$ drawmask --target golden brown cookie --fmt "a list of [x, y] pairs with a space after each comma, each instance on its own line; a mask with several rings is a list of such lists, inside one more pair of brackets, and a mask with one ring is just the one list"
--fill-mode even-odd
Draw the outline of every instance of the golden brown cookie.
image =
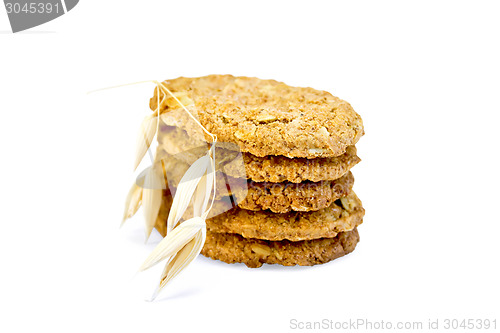
[[223, 213], [214, 216], [207, 220], [207, 229], [213, 232], [222, 233], [236, 233], [241, 235], [246, 238], [256, 238], [277, 241], [285, 239], [295, 241], [323, 238], [330, 238], [335, 236], [340, 232], [351, 230], [362, 223], [364, 214], [364, 210], [360, 201], [353, 192], [350, 196], [340, 199], [328, 207], [317, 211], [309, 212], [292, 212], [281, 214], [276, 214], [269, 211], [250, 211], [236, 207]]
[[362, 160], [356, 154], [356, 148], [353, 146], [349, 146], [344, 154], [337, 157], [308, 159], [304, 158], [289, 158], [282, 156], [271, 156], [259, 157], [249, 154], [243, 154], [246, 175], [241, 175], [241, 168], [235, 168], [232, 164], [228, 164], [224, 170], [229, 176], [236, 177], [243, 177], [248, 178], [257, 182], [271, 182], [275, 183], [287, 181], [295, 183], [299, 183], [306, 180], [316, 182], [324, 180], [334, 180], [339, 178]]
[[[326, 92], [309, 88], [291, 87], [281, 82], [247, 77], [236, 77], [229, 75], [210, 75], [197, 78], [179, 78], [163, 82], [192, 113], [196, 114], [201, 124], [210, 132], [217, 135], [220, 141], [234, 143], [238, 145], [242, 151], [261, 157], [269, 155], [282, 155], [290, 158], [299, 157], [303, 158], [334, 157], [344, 154], [348, 146], [354, 145], [364, 133], [361, 117], [354, 111], [350, 104]], [[168, 126], [177, 126], [189, 123], [189, 115], [168, 95], [161, 104], [162, 119]], [[150, 108], [155, 111], [158, 101], [157, 88], [150, 102]], [[160, 100], [165, 96], [160, 91]], [[191, 128], [185, 128], [189, 133]]]
[[[268, 209], [274, 213], [286, 213], [290, 211], [314, 211], [328, 207], [335, 201], [350, 194], [354, 183], [354, 178], [351, 172], [349, 172], [339, 179], [332, 181], [327, 181], [313, 182], [307, 181], [299, 183], [282, 182], [282, 183], [259, 182], [249, 181], [246, 188], [231, 188], [231, 193], [237, 198], [245, 198], [238, 202], [238, 206], [243, 209], [255, 211]], [[245, 191], [241, 194], [237, 193], [238, 190]], [[222, 186], [226, 184], [219, 184]]]
[[261, 267], [263, 263], [272, 264], [280, 264], [286, 266], [292, 266], [296, 265], [309, 266], [325, 263], [345, 255], [353, 251], [359, 241], [359, 235], [356, 228], [351, 231], [339, 233], [336, 237], [302, 241], [297, 242], [285, 241], [269, 241], [245, 238], [236, 234], [230, 234], [207, 232], [207, 238], [201, 253], [205, 256], [228, 263], [243, 263], [251, 268]]
[[[311, 159], [303, 158], [288, 158], [284, 156], [268, 156], [260, 157], [247, 153], [239, 155], [232, 150], [223, 148], [217, 149], [216, 158], [219, 170], [223, 165], [223, 172], [227, 175], [234, 178], [247, 178], [257, 182], [271, 182], [275, 183], [287, 181], [297, 183], [307, 180], [315, 182], [326, 180], [337, 180], [362, 160], [356, 154], [357, 152], [355, 146], [349, 146], [344, 154], [336, 157]], [[157, 152], [159, 159], [171, 160], [171, 156], [175, 156], [175, 160], [186, 164], [181, 164], [175, 169], [179, 172], [185, 171], [193, 162], [209, 149], [202, 147], [203, 142], [194, 142], [184, 131], [174, 127], [169, 127], [160, 136], [160, 144]]]
[[[295, 241], [314, 239], [327, 237], [328, 238], [334, 237], [340, 232], [352, 230], [363, 222], [364, 210], [361, 202], [353, 192], [348, 196], [340, 199], [328, 207], [314, 212], [292, 212], [281, 214], [276, 214], [269, 211], [251, 211], [235, 207], [230, 210], [226, 203], [216, 202], [206, 222], [207, 230], [218, 233], [237, 233], [246, 238], [256, 238], [277, 241], [285, 239]], [[159, 232], [165, 237], [165, 226], [168, 215], [171, 200], [167, 199], [167, 203], [162, 205], [156, 226]], [[192, 218], [189, 208], [184, 218]]]
[[[288, 182], [276, 183], [247, 181], [239, 178], [225, 177], [220, 173], [217, 173], [215, 201], [224, 200], [227, 202], [232, 202], [243, 209], [252, 211], [269, 210], [274, 213], [286, 213], [292, 211], [298, 211], [302, 212], [315, 211], [328, 207], [338, 199], [346, 196], [351, 193], [354, 182], [354, 178], [351, 172], [349, 172], [338, 180], [331, 181], [292, 183]], [[228, 196], [232, 196], [232, 198], [225, 198]]]

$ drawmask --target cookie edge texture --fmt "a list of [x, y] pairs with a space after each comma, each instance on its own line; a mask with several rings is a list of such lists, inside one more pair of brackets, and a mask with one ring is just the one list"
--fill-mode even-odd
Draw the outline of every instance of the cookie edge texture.
[[207, 239], [203, 248], [201, 254], [214, 260], [219, 260], [228, 263], [244, 263], [247, 267], [254, 268], [261, 267], [264, 263], [269, 264], [279, 264], [285, 266], [311, 266], [328, 262], [348, 254], [354, 251], [360, 239], [357, 228], [350, 231], [341, 233], [334, 238], [326, 238], [296, 242], [284, 241], [269, 241], [254, 239], [248, 239], [236, 234], [220, 234], [207, 232]]

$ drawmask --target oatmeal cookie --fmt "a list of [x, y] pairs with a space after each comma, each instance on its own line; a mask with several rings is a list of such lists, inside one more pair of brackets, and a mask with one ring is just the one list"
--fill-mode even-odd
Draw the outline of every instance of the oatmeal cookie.
[[250, 211], [237, 207], [219, 214], [217, 214], [207, 220], [207, 230], [219, 233], [234, 233], [239, 234], [246, 238], [253, 238], [277, 241], [286, 239], [292, 241], [296, 241], [323, 238], [329, 238], [334, 237], [340, 232], [351, 230], [362, 223], [365, 212], [360, 201], [353, 192], [349, 196], [338, 200], [328, 207], [317, 211], [309, 212], [292, 212], [281, 214], [276, 214], [269, 211]]
[[261, 182], [248, 181], [246, 188], [241, 188], [241, 190], [246, 192], [246, 195], [237, 193], [240, 188], [230, 189], [235, 198], [245, 198], [238, 202], [238, 206], [243, 209], [255, 211], [268, 209], [275, 213], [286, 213], [290, 211], [316, 211], [328, 207], [335, 201], [350, 194], [354, 183], [354, 178], [351, 171], [339, 179], [332, 181], [327, 181], [313, 182], [307, 181], [299, 183], [283, 182], [279, 183]]
[[[242, 151], [261, 157], [272, 155], [280, 155], [292, 158], [298, 157], [303, 158], [333, 157], [343, 155], [347, 148], [355, 144], [364, 133], [362, 119], [353, 109], [350, 104], [327, 92], [310, 88], [292, 87], [274, 80], [265, 80], [249, 77], [236, 77], [229, 75], [210, 75], [205, 77], [191, 78], [182, 77], [162, 82], [190, 111], [197, 116], [201, 124], [210, 132], [217, 135], [220, 141], [234, 143], [238, 145]], [[150, 109], [155, 110], [158, 105], [158, 97], [165, 98], [161, 104], [162, 119], [167, 125], [182, 127], [191, 122], [189, 116], [170, 95], [164, 96], [162, 91], [159, 96], [156, 88], [154, 95], [150, 100]], [[196, 127], [191, 124], [184, 129], [189, 132]]]
[[[246, 238], [256, 238], [277, 241], [285, 239], [295, 241], [314, 239], [327, 237], [328, 238], [334, 237], [340, 232], [352, 230], [363, 222], [364, 210], [361, 202], [353, 191], [349, 196], [339, 199], [327, 208], [312, 212], [292, 212], [281, 214], [277, 214], [270, 211], [251, 211], [235, 207], [231, 207], [231, 203], [216, 201], [206, 222], [207, 230], [218, 233], [234, 233], [239, 234]], [[161, 208], [156, 227], [159, 232], [164, 236], [166, 231], [164, 227], [166, 223], [172, 198], [166, 198]], [[190, 207], [184, 216], [186, 219], [192, 217], [192, 211]]]
[[[299, 183], [306, 180], [316, 182], [327, 180], [335, 180], [341, 177], [362, 160], [357, 155], [356, 146], [347, 147], [345, 153], [336, 157], [308, 159], [304, 158], [288, 158], [284, 156], [268, 156], [260, 157], [247, 153], [234, 152], [229, 145], [222, 146], [216, 149], [216, 157], [217, 169], [222, 170], [228, 176], [235, 178], [247, 178], [257, 182], [271, 182], [275, 183], [289, 181], [287, 182]], [[172, 156], [177, 161], [186, 164], [177, 166], [175, 170], [184, 171], [199, 158], [208, 151], [206, 145], [189, 137], [185, 131], [177, 127], [166, 127], [160, 134], [159, 138], [160, 144], [157, 150], [157, 155], [159, 159], [171, 160]]]
[[325, 263], [345, 255], [353, 251], [359, 241], [359, 235], [357, 229], [340, 233], [335, 238], [323, 238], [319, 239], [294, 242], [288, 241], [268, 241], [256, 239], [248, 239], [236, 234], [215, 233], [208, 231], [206, 241], [201, 252], [204, 256], [209, 257], [215, 260], [220, 260], [227, 263], [243, 263], [251, 268], [261, 267], [263, 263], [272, 264], [280, 264], [286, 266], [292, 266], [296, 265], [305, 266], [310, 266]]

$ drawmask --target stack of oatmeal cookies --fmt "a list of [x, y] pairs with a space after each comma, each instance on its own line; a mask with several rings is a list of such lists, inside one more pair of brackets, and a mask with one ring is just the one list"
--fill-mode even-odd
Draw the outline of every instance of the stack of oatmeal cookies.
[[[286, 265], [313, 265], [327, 262], [353, 251], [359, 239], [357, 228], [363, 221], [364, 211], [361, 202], [352, 190], [354, 179], [350, 169], [360, 161], [356, 154], [355, 144], [364, 133], [362, 119], [348, 103], [326, 92], [313, 89], [292, 87], [278, 81], [226, 75], [213, 75], [199, 78], [180, 78], [163, 82], [208, 131], [216, 135], [220, 142], [216, 151], [216, 181], [215, 201], [207, 222], [207, 235], [202, 254], [229, 263], [243, 263], [250, 267], [259, 267], [264, 263]], [[187, 115], [176, 102], [156, 90], [150, 102], [151, 109], [156, 110], [160, 99], [161, 122], [158, 137], [157, 161], [161, 159], [169, 186], [164, 192], [162, 207], [155, 227], [164, 235], [169, 208], [179, 180], [189, 167], [207, 148], [208, 136], [193, 132]]]

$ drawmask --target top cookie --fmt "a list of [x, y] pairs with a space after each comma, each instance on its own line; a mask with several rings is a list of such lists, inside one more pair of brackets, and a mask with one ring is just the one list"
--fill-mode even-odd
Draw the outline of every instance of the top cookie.
[[[281, 82], [247, 77], [236, 77], [229, 75], [211, 75], [197, 78], [180, 78], [164, 81], [165, 86], [174, 93], [191, 112], [196, 115], [203, 126], [209, 131], [217, 135], [220, 141], [236, 143], [242, 151], [261, 157], [271, 155], [282, 155], [290, 158], [299, 157], [305, 158], [332, 157], [342, 155], [348, 146], [354, 145], [364, 133], [361, 117], [353, 109], [350, 104], [326, 92], [309, 88], [291, 87]], [[188, 116], [170, 96], [166, 96], [160, 107], [161, 112], [171, 114], [169, 125], [177, 126], [188, 123]], [[150, 101], [150, 109], [156, 110], [158, 98], [156, 88], [155, 94]], [[160, 101], [163, 97], [163, 92], [160, 92]]]

